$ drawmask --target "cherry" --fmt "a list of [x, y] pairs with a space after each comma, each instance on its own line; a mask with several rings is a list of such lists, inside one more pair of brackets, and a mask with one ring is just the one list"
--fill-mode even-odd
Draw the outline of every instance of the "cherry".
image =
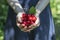
[[31, 21], [27, 21], [28, 24], [31, 24]]
[[32, 15], [28, 14], [28, 18], [29, 17]]
[[24, 24], [26, 24], [25, 20], [23, 23]]
[[30, 15], [29, 20], [32, 20], [32, 17]]
[[26, 17], [28, 15], [26, 14], [22, 14], [22, 17]]
[[34, 17], [36, 16], [32, 15], [30, 16]]
[[30, 25], [26, 22], [28, 21], [25, 21], [22, 23], [26, 25], [24, 26], [26, 26]]
[[36, 21], [37, 18], [36, 17], [32, 17], [32, 20], [35, 21]]
[[23, 20], [21, 21], [27, 21], [27, 18], [25, 17], [20, 18]]
[[33, 22], [32, 20], [31, 24], [35, 23]]

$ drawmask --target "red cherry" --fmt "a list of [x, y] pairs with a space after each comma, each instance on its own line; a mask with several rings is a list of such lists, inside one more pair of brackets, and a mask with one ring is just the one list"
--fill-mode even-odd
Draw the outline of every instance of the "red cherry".
[[32, 24], [35, 22], [31, 21], [31, 25]]
[[26, 22], [29, 24], [31, 24], [31, 22], [29, 21]]
[[22, 19], [22, 21], [27, 21], [27, 18], [24, 17], [20, 19]]
[[38, 18], [34, 17], [32, 19], [33, 21], [37, 21], [35, 20]]
[[34, 17], [36, 16], [32, 15], [30, 16]]
[[28, 14], [28, 18], [29, 17], [32, 15]]
[[26, 17], [27, 15], [28, 14], [23, 14], [22, 17]]
[[23, 24], [25, 24], [26, 27], [28, 25], [26, 21], [23, 22]]
[[34, 19], [30, 16], [29, 19], [30, 20]]
[[27, 21], [27, 18], [24, 18], [25, 21]]
[[25, 20], [23, 23], [24, 24], [26, 24]]

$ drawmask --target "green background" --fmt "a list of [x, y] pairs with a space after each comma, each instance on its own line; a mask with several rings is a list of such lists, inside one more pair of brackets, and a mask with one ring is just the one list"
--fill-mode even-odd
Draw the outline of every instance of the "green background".
[[[50, 4], [53, 17], [55, 26], [56, 31], [55, 29], [56, 33], [56, 40], [59, 40], [60, 38], [60, 1], [58, 0], [50, 0]], [[0, 40], [3, 40], [4, 36], [4, 27], [6, 20], [7, 16], [8, 6], [6, 0], [0, 0]]]

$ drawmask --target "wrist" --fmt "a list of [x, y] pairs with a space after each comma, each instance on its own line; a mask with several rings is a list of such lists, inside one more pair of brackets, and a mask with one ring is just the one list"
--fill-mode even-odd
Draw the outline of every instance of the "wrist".
[[18, 14], [22, 14], [25, 13], [24, 10], [23, 12], [19, 12]]
[[34, 15], [38, 17], [40, 13], [40, 10], [36, 9], [36, 14]]
[[22, 14], [26, 12], [19, 12], [17, 15], [17, 17], [22, 17]]

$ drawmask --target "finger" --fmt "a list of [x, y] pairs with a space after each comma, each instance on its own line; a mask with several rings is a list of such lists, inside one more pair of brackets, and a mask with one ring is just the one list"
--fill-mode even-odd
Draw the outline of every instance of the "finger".
[[27, 26], [25, 26], [24, 29], [27, 29]]
[[37, 28], [40, 24], [40, 22], [39, 22], [36, 24]]
[[32, 25], [30, 25], [28, 30], [26, 31], [31, 31], [32, 30], [34, 26]]
[[20, 26], [20, 22], [16, 20], [16, 25], [19, 26]]
[[26, 29], [26, 28], [25, 24], [20, 24], [20, 28], [22, 29]]
[[35, 26], [31, 25], [30, 25], [28, 29], [23, 32], [29, 32], [34, 29], [32, 28]]
[[20, 24], [20, 27], [18, 28], [22, 29], [20, 30], [26, 32], [27, 30], [27, 26], [23, 25], [25, 24]]
[[24, 27], [25, 27], [25, 24], [20, 24]]
[[34, 26], [33, 30], [34, 29], [36, 28], [39, 27], [40, 23], [37, 24], [32, 26]]
[[22, 27], [22, 31], [24, 31], [24, 33], [27, 29], [27, 27], [26, 25], [23, 29]]
[[31, 29], [33, 25], [31, 25], [27, 28]]
[[22, 17], [19, 17], [17, 20], [17, 21], [22, 22], [22, 18], [21, 20]]
[[17, 26], [20, 26], [20, 23], [17, 22]]
[[38, 25], [34, 23], [33, 26], [37, 26]]
[[21, 29], [23, 29], [22, 25], [20, 24], [18, 27]]
[[32, 30], [36, 28], [37, 26], [37, 24], [34, 24], [30, 26], [33, 27], [29, 30]]
[[36, 25], [39, 26], [41, 24], [39, 23]]
[[26, 31], [29, 32], [34, 29], [38, 26], [40, 25], [38, 24], [32, 24], [34, 25], [30, 25], [28, 30]]
[[29, 26], [29, 30], [32, 30], [38, 26], [40, 25], [38, 24], [34, 24], [36, 23], [33, 24]]
[[27, 30], [24, 32], [30, 32], [32, 30]]
[[23, 25], [19, 23], [17, 23], [17, 26], [21, 29], [23, 29], [24, 25]]
[[[32, 25], [30, 26], [23, 29], [25, 29], [24, 32], [30, 32], [31, 30]], [[30, 27], [30, 28], [29, 29], [29, 27]]]

